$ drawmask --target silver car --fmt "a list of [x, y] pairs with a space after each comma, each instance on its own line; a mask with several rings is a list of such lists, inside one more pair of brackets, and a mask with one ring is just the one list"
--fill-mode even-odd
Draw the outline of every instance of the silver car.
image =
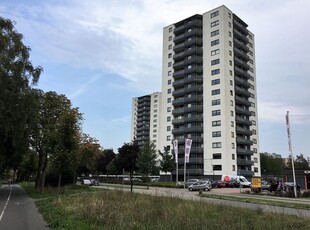
[[188, 190], [191, 191], [195, 191], [200, 190], [209, 191], [211, 190], [211, 186], [209, 182], [205, 181], [198, 181], [200, 182], [196, 182], [190, 185], [189, 184]]

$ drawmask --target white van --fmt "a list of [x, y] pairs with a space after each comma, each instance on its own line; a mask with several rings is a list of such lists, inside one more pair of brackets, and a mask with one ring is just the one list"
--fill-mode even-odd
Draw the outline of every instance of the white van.
[[251, 182], [250, 182], [243, 176], [226, 175], [225, 175], [222, 175], [222, 181], [228, 181], [235, 180], [239, 182], [242, 188], [243, 187], [249, 187], [251, 186]]

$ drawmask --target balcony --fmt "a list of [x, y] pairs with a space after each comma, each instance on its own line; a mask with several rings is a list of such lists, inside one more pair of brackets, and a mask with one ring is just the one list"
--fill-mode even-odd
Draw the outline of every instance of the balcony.
[[240, 38], [238, 39], [242, 40], [246, 45], [248, 43], [248, 39], [247, 37], [248, 33], [246, 34], [242, 33], [241, 31], [236, 29], [236, 28], [233, 29], [234, 37]]
[[253, 141], [251, 140], [240, 137], [237, 137], [236, 140], [237, 144], [251, 146], [249, 145], [253, 145]]
[[173, 47], [173, 51], [176, 53], [184, 50], [185, 48], [185, 43], [184, 42], [179, 44], [178, 44]]
[[250, 79], [250, 75], [248, 74], [246, 70], [243, 69], [236, 66], [235, 65], [234, 70], [236, 74], [241, 76], [245, 78], [246, 79]]
[[173, 119], [172, 122], [173, 125], [183, 125], [185, 122], [184, 118], [179, 118], [177, 119]]
[[243, 96], [248, 98], [249, 97], [251, 96], [250, 92], [248, 92], [248, 90], [238, 86], [235, 86], [235, 94], [238, 95], [243, 95]]
[[202, 113], [203, 111], [203, 106], [201, 105], [193, 105], [195, 106], [188, 107], [184, 107], [184, 111], [185, 113], [190, 112], [197, 112]]
[[249, 46], [248, 48], [245, 42], [244, 44], [244, 42], [240, 40], [235, 37], [233, 40], [234, 42], [234, 46], [237, 47], [243, 51], [243, 52], [248, 53], [249, 51]]
[[[190, 176], [190, 177], [193, 176], [203, 176], [203, 169], [186, 169], [186, 174]], [[184, 170], [182, 169], [178, 169], [178, 175], [184, 175]], [[180, 165], [184, 164], [184, 159], [183, 162], [179, 162], [179, 166]]]
[[250, 120], [237, 116], [236, 117], [236, 123], [239, 124], [249, 126], [253, 125], [252, 124], [252, 122]]
[[248, 149], [242, 148], [237, 148], [237, 155], [245, 155], [249, 156], [253, 155], [253, 151]]
[[244, 108], [240, 106], [236, 106], [235, 108], [236, 114], [240, 115], [244, 115], [249, 116], [251, 115], [251, 113], [248, 109], [244, 109]]
[[252, 104], [251, 103], [247, 98], [238, 96], [237, 94], [235, 97], [236, 104], [240, 105], [244, 105], [248, 107]]
[[237, 126], [236, 128], [236, 132], [237, 134], [248, 135], [252, 135], [252, 131], [250, 129], [242, 128]]
[[243, 32], [241, 33], [248, 34], [248, 31], [245, 25], [243, 25], [236, 20], [233, 20], [233, 26], [239, 30]]
[[241, 86], [246, 89], [250, 88], [250, 83], [248, 81], [241, 78], [237, 76], [234, 77], [235, 83], [235, 85]]
[[203, 127], [197, 126], [193, 126], [195, 127], [188, 127], [174, 128], [172, 131], [173, 135], [177, 135], [189, 133], [194, 133], [192, 132], [198, 133], [202, 133], [203, 131]]
[[[186, 164], [203, 164], [204, 162], [203, 163], [203, 158], [189, 158], [189, 163]], [[178, 158], [178, 162], [181, 163], [181, 162], [184, 163], [184, 158]]]
[[254, 161], [249, 160], [245, 159], [242, 159], [238, 158], [237, 161], [238, 166], [239, 165], [246, 166], [250, 166], [254, 165]]
[[247, 177], [252, 177], [254, 174], [254, 172], [249, 170], [238, 170], [238, 174], [239, 173], [238, 175], [240, 175]]
[[234, 52], [235, 56], [238, 56], [247, 61], [251, 60], [250, 59], [248, 55], [246, 55], [248, 54], [244, 52], [240, 49], [236, 47], [234, 47]]
[[173, 77], [176, 79], [178, 79], [184, 77], [185, 71], [183, 70], [179, 70], [181, 71], [177, 71], [173, 73]]
[[172, 114], [175, 116], [182, 115], [184, 114], [184, 108], [180, 108], [172, 110]]
[[184, 122], [186, 123], [197, 122], [202, 123], [203, 121], [203, 117], [201, 116], [194, 116], [192, 117], [184, 117]]
[[247, 63], [247, 61], [237, 57], [236, 55], [234, 58], [234, 64], [238, 66], [239, 66], [244, 69], [249, 70], [250, 67], [249, 66]]

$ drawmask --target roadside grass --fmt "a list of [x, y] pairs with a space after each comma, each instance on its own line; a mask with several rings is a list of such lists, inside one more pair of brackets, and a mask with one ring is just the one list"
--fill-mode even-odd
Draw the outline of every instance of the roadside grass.
[[[74, 229], [80, 230], [115, 229], [146, 229], [150, 230], [161, 229], [241, 229], [309, 229], [310, 224], [310, 220], [293, 216], [287, 215], [264, 212], [260, 209], [256, 210], [251, 210], [221, 205], [209, 204], [204, 202], [184, 200], [180, 198], [164, 197], [153, 196], [142, 194], [128, 192], [120, 190], [93, 190], [87, 187], [82, 187], [80, 190], [74, 187], [72, 192], [70, 187], [66, 187], [61, 197], [61, 201], [56, 204], [56, 190], [51, 189], [45, 199], [37, 199], [36, 204], [45, 219], [48, 223], [51, 229], [59, 230]], [[35, 195], [35, 191], [31, 191], [30, 196]]]
[[247, 203], [260, 204], [275, 206], [280, 207], [292, 208], [305, 209], [309, 209], [310, 211], [310, 204], [300, 203], [296, 202], [293, 200], [276, 200], [272, 199], [272, 196], [266, 197], [254, 197], [256, 196], [250, 197], [242, 197], [237, 195], [217, 194], [203, 193], [199, 195], [202, 197], [210, 198], [227, 200], [243, 202]]

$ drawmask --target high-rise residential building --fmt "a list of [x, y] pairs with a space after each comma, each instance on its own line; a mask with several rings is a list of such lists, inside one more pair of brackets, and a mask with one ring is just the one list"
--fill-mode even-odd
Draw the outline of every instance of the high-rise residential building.
[[[172, 146], [171, 141], [176, 138], [179, 144], [178, 148], [179, 178], [183, 177], [184, 163], [184, 153], [185, 139], [192, 139], [192, 144], [189, 162], [186, 166], [186, 174], [191, 177], [206, 176], [212, 176], [217, 179], [222, 175], [242, 175], [248, 177], [261, 175], [260, 168], [256, 90], [255, 57], [255, 49], [254, 34], [249, 31], [246, 23], [224, 5], [201, 15], [197, 14], [163, 28], [163, 53], [161, 106], [159, 107], [160, 123], [157, 130], [160, 134], [157, 140], [157, 147], [162, 150], [164, 146]], [[139, 134], [138, 129], [142, 131], [141, 125], [135, 132], [136, 137], [142, 140], [144, 136]], [[142, 117], [137, 123], [143, 121]], [[156, 124], [149, 122], [150, 126]], [[150, 117], [151, 122], [155, 118]], [[139, 101], [137, 107], [139, 111]]]
[[160, 115], [161, 93], [153, 93], [153, 94], [137, 97], [132, 99], [132, 103], [131, 136], [131, 140], [136, 140], [139, 146], [142, 146], [149, 141], [153, 141], [158, 149], [159, 137], [158, 131], [159, 127]]

